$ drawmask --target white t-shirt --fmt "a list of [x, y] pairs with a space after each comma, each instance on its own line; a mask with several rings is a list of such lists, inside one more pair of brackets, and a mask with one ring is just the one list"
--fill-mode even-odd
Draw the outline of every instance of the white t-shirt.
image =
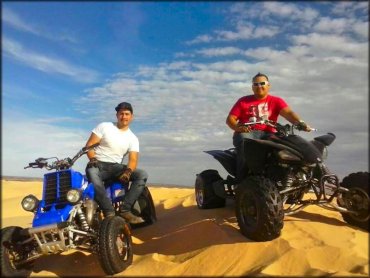
[[101, 139], [100, 144], [95, 148], [95, 152], [97, 160], [105, 162], [122, 163], [123, 159], [130, 151], [139, 152], [139, 140], [130, 129], [123, 131], [117, 128], [115, 124], [111, 122], [103, 122], [96, 126], [92, 131], [95, 134]]

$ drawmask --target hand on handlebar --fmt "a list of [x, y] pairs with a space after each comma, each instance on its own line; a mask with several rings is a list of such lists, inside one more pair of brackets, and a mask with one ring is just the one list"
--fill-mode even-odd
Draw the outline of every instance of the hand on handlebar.
[[251, 130], [250, 126], [247, 126], [243, 124], [240, 123], [239, 122], [235, 131], [241, 133], [247, 133], [251, 131]]
[[316, 131], [317, 130], [313, 128], [308, 125], [303, 121], [300, 121], [296, 126], [296, 128], [300, 131], [304, 131], [308, 132], [312, 131]]

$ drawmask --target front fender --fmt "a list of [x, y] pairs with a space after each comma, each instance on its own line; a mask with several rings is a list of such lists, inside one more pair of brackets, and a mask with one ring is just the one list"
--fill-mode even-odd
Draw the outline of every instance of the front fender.
[[73, 207], [73, 205], [67, 204], [62, 208], [57, 208], [53, 205], [50, 210], [46, 211], [43, 211], [40, 209], [36, 212], [33, 220], [32, 227], [37, 227], [51, 224], [55, 224], [66, 221], [68, 220], [70, 213]]

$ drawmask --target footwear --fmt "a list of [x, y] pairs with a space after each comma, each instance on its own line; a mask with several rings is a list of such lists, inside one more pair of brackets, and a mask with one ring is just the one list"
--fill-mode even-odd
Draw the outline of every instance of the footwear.
[[145, 221], [144, 219], [138, 216], [136, 216], [129, 211], [124, 211], [120, 213], [121, 216], [131, 224], [135, 224], [144, 223]]

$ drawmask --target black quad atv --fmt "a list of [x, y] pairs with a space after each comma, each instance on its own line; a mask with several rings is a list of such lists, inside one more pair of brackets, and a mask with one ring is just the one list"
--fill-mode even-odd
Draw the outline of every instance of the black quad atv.
[[[300, 129], [295, 125], [283, 125], [267, 120], [262, 120], [246, 123], [245, 125], [265, 124], [273, 127], [278, 131], [261, 139], [244, 139], [245, 165], [244, 176], [239, 183], [236, 178], [236, 149], [204, 151], [219, 161], [229, 174], [226, 179], [222, 178], [217, 171], [212, 169], [206, 170], [197, 175], [195, 183], [195, 195], [198, 208], [203, 209], [217, 208], [225, 206], [226, 197], [235, 199], [235, 210], [238, 223], [242, 234], [248, 238], [257, 241], [268, 241], [278, 237], [282, 232], [284, 215], [292, 215], [311, 205], [316, 205], [331, 210], [339, 211], [346, 222], [365, 230], [369, 231], [369, 172], [352, 173], [339, 182], [338, 177], [330, 172], [324, 163], [327, 156], [327, 148], [335, 139], [335, 135], [331, 133], [316, 137], [312, 141], [308, 141], [294, 133], [294, 129]], [[315, 199], [310, 198], [304, 198], [307, 192], [313, 192]]]

